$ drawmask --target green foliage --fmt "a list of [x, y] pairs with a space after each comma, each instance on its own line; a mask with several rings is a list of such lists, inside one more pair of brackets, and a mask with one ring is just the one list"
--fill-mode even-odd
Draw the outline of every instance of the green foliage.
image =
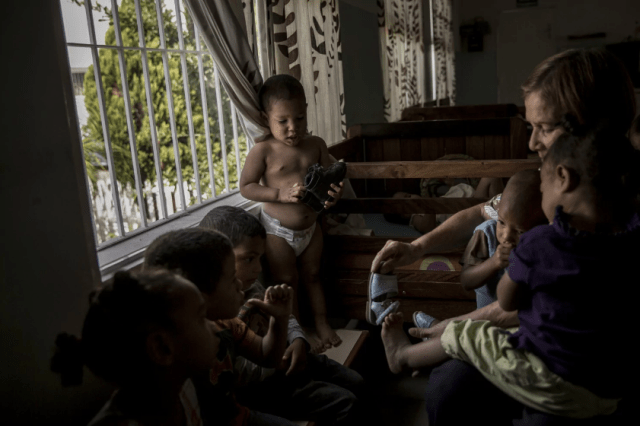
[[[147, 56], [160, 164], [164, 185], [176, 187], [177, 177], [163, 57], [166, 57], [174, 106], [175, 122], [182, 178], [188, 189], [188, 204], [196, 202], [196, 179], [192, 159], [191, 145], [180, 53], [147, 52]], [[99, 60], [108, 127], [114, 159], [116, 178], [123, 186], [134, 185], [134, 173], [118, 54], [115, 49], [102, 48], [99, 52]], [[153, 187], [157, 185], [150, 124], [142, 62], [143, 56], [139, 50], [125, 50], [124, 55], [138, 160], [143, 186], [146, 181]], [[208, 164], [203, 110], [201, 96], [197, 55], [189, 53], [185, 57], [201, 191], [207, 196], [211, 196], [209, 188], [210, 177]], [[85, 104], [89, 117], [82, 131], [89, 178], [95, 182], [96, 153], [104, 155], [104, 139], [93, 65], [86, 72], [84, 83]], [[225, 189], [212, 59], [207, 55], [203, 55], [206, 93], [214, 169], [214, 181], [218, 195]], [[134, 0], [123, 0], [118, 10], [124, 46], [138, 46], [138, 31]], [[223, 90], [223, 114], [225, 121], [225, 142], [229, 172], [230, 189], [237, 187], [238, 175], [235, 159], [229, 98]], [[145, 45], [151, 48], [159, 47], [161, 43], [154, 0], [141, 0]], [[164, 29], [167, 48], [178, 49], [178, 30], [171, 12], [163, 8]], [[105, 36], [105, 45], [116, 45], [115, 29], [110, 10], [97, 4], [94, 9], [104, 13], [110, 24]], [[193, 23], [187, 15], [187, 24], [183, 28], [186, 50], [195, 50]], [[241, 133], [239, 137], [242, 165], [247, 148], [245, 135]]]

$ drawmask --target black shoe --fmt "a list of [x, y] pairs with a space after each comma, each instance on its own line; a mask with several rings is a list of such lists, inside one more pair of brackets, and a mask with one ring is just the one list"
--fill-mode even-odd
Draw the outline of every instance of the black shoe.
[[343, 162], [337, 162], [325, 169], [320, 164], [316, 164], [310, 167], [304, 181], [305, 186], [307, 190], [302, 198], [302, 202], [308, 205], [319, 214], [324, 208], [325, 201], [334, 201], [333, 197], [328, 194], [329, 189], [333, 191], [331, 184], [337, 185], [345, 179], [347, 164]]

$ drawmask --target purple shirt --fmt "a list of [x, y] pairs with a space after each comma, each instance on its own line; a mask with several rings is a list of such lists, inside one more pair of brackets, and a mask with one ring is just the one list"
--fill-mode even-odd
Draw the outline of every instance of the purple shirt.
[[625, 232], [614, 234], [597, 234], [574, 230], [568, 225], [569, 217], [558, 206], [553, 224], [539, 226], [523, 234], [518, 245], [511, 253], [508, 275], [515, 282], [521, 284], [522, 296], [518, 313], [521, 328], [510, 337], [509, 342], [513, 347], [530, 351], [542, 359], [550, 370], [572, 383], [586, 388], [602, 397], [620, 397], [624, 391], [620, 385], [632, 375], [636, 377], [638, 361], [634, 349], [640, 336], [637, 331], [638, 317], [634, 312], [639, 301], [634, 297], [640, 284], [637, 265], [640, 260], [640, 221], [637, 214], [632, 217]]

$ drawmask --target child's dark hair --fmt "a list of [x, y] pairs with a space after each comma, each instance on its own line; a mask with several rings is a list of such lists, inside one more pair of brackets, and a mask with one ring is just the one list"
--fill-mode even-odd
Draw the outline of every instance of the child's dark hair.
[[542, 195], [540, 191], [540, 174], [537, 170], [531, 169], [518, 171], [510, 178], [506, 185], [502, 195], [504, 200], [507, 196], [511, 204], [518, 207], [512, 213], [519, 217], [525, 219], [524, 223], [530, 227], [548, 223], [548, 220], [545, 215], [542, 208]]
[[144, 259], [144, 268], [152, 268], [161, 267], [180, 274], [196, 285], [200, 291], [209, 294], [214, 291], [221, 277], [224, 260], [229, 256], [233, 255], [232, 245], [228, 238], [221, 233], [202, 228], [189, 228], [169, 232], [155, 239], [147, 248]]
[[566, 132], [559, 137], [549, 149], [545, 157], [545, 163], [549, 162], [553, 166], [562, 164], [573, 171], [581, 183], [585, 183], [593, 187], [600, 201], [615, 206], [626, 207], [637, 197], [639, 182], [640, 152], [633, 148], [628, 138], [605, 123], [601, 124], [594, 129], [587, 129], [583, 126], [576, 125], [576, 121], [567, 116], [563, 123]]
[[217, 231], [227, 236], [231, 242], [232, 246], [235, 247], [242, 242], [243, 239], [259, 236], [266, 240], [266, 231], [264, 227], [256, 217], [242, 208], [229, 206], [221, 206], [210, 210], [200, 223], [200, 227]]
[[271, 77], [266, 80], [260, 89], [258, 95], [261, 110], [267, 112], [271, 105], [276, 100], [290, 100], [302, 98], [306, 103], [306, 99], [304, 89], [301, 83], [293, 76], [286, 74], [279, 74]]
[[61, 374], [62, 386], [77, 385], [81, 383], [84, 364], [96, 375], [120, 387], [143, 380], [147, 380], [152, 367], [146, 351], [146, 337], [157, 328], [172, 329], [174, 325], [171, 315], [181, 300], [175, 293], [180, 278], [167, 270], [155, 270], [136, 273], [117, 272], [109, 283], [102, 288], [90, 293], [90, 307], [84, 321], [81, 340], [67, 334], [60, 334], [56, 340], [57, 352], [51, 362], [51, 369]]

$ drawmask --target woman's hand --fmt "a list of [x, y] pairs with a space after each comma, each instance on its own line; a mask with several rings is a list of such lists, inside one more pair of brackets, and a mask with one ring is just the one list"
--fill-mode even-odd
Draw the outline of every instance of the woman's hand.
[[385, 274], [392, 272], [396, 267], [401, 266], [408, 265], [418, 260], [421, 254], [418, 246], [411, 244], [388, 240], [380, 252], [378, 252], [371, 266], [371, 272]]
[[343, 187], [344, 183], [340, 181], [339, 186], [331, 183], [331, 187], [332, 187], [334, 191], [328, 191], [328, 194], [332, 196], [335, 199], [332, 201], [325, 201], [325, 209], [328, 209], [336, 204], [339, 199], [341, 199], [343, 192]]

